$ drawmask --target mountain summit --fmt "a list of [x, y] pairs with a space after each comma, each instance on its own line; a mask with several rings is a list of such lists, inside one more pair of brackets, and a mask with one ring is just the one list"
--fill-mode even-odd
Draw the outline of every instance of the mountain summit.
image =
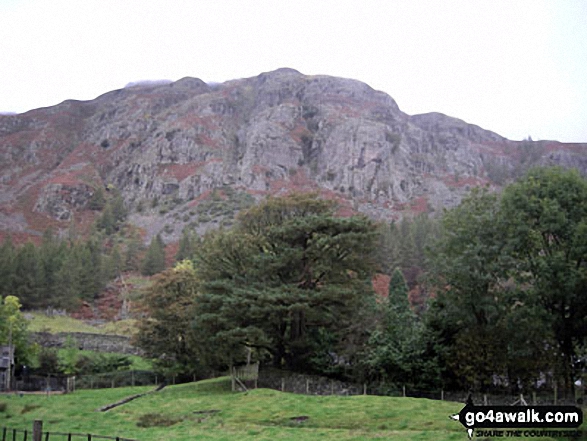
[[411, 116], [402, 112], [390, 96], [358, 81], [327, 76], [309, 76], [292, 69], [280, 69], [253, 77], [209, 85], [197, 78], [184, 78], [175, 82], [146, 82], [110, 92], [87, 102], [69, 100], [55, 106], [16, 115], [0, 115], [0, 230], [18, 236], [40, 235], [45, 228], [66, 229], [73, 221], [84, 229], [96, 217], [88, 205], [98, 189], [118, 189], [132, 214], [131, 221], [146, 230], [148, 237], [161, 232], [166, 241], [173, 241], [187, 224], [201, 232], [220, 223], [228, 226], [236, 212], [265, 195], [311, 190], [341, 202], [341, 213], [362, 212], [379, 219], [393, 219], [407, 212], [432, 211], [457, 204], [470, 187], [489, 184], [497, 187], [521, 175], [531, 165], [559, 165], [576, 168], [587, 174], [587, 144], [565, 144], [553, 141], [511, 141], [479, 127], [436, 112]]

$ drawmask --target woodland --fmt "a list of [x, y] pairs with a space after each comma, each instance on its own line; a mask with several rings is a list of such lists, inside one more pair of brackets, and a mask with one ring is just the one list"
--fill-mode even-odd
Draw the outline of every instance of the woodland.
[[[351, 381], [429, 389], [490, 391], [499, 388], [518, 393], [554, 384], [571, 392], [585, 372], [587, 321], [587, 182], [577, 171], [555, 168], [534, 168], [498, 193], [476, 187], [458, 206], [433, 217], [426, 214], [391, 222], [376, 222], [363, 215], [337, 216], [335, 203], [309, 193], [269, 198], [241, 212], [231, 229], [219, 228], [201, 237], [186, 228], [171, 264], [159, 235], [146, 246], [128, 221], [123, 199], [115, 193], [94, 195], [92, 206], [98, 217], [89, 236], [78, 235], [73, 224], [67, 237], [57, 237], [49, 230], [38, 244], [15, 245], [7, 238], [0, 247], [0, 344], [11, 338], [16, 344], [18, 363], [25, 364], [30, 354], [22, 312], [47, 307], [75, 309], [83, 302], [93, 302], [108, 285], [125, 274], [140, 274], [151, 279], [140, 300], [144, 310], [135, 341], [160, 371], [202, 375], [252, 361], [282, 369]], [[373, 280], [384, 274], [390, 282], [383, 295], [375, 290]]]

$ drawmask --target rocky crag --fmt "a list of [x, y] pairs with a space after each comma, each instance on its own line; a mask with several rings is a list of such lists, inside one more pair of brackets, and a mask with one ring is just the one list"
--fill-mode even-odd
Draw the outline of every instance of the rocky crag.
[[378, 219], [394, 219], [407, 213], [432, 212], [457, 204], [472, 186], [489, 185], [498, 188], [534, 164], [575, 167], [587, 174], [587, 144], [567, 144], [554, 141], [515, 142], [466, 122], [437, 113], [410, 116], [402, 112], [390, 96], [358, 81], [324, 76], [308, 76], [291, 69], [281, 69], [254, 77], [209, 85], [196, 78], [185, 78], [173, 83], [138, 85], [110, 92], [87, 102], [69, 100], [52, 107], [33, 110], [24, 114], [0, 116], [0, 230], [17, 238], [37, 237], [48, 227], [65, 231], [73, 221], [79, 229], [87, 228], [98, 214], [87, 207], [97, 188], [118, 188], [132, 214], [129, 220], [146, 231], [145, 240], [159, 232], [167, 242], [175, 241], [185, 225], [202, 232], [209, 228], [231, 224], [236, 213], [267, 194], [313, 190], [325, 197], [340, 201], [342, 215], [360, 211]]

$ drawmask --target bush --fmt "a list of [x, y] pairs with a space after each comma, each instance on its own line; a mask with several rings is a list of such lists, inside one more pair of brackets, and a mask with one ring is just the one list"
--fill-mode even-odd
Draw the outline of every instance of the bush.
[[47, 374], [55, 373], [59, 372], [59, 361], [56, 349], [42, 347], [38, 355], [38, 362], [39, 366], [37, 372], [42, 375]]

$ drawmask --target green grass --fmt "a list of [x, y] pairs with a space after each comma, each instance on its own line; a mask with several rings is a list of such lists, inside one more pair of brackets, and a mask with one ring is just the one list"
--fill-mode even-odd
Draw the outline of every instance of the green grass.
[[103, 333], [108, 334], [131, 336], [135, 335], [138, 328], [138, 320], [134, 319], [126, 319], [112, 322], [108, 322], [98, 327]]
[[151, 394], [104, 413], [95, 411], [99, 407], [150, 389], [146, 387], [78, 391], [71, 395], [51, 396], [0, 397], [0, 402], [7, 402], [6, 411], [0, 414], [0, 426], [30, 428], [34, 419], [44, 420], [44, 430], [62, 432], [79, 432], [133, 438], [143, 441], [236, 440], [379, 440], [465, 441], [467, 436], [462, 426], [447, 417], [463, 408], [461, 403], [433, 401], [424, 399], [359, 396], [348, 397], [330, 396], [304, 396], [264, 389], [253, 390], [247, 393], [231, 393], [229, 381], [225, 378], [169, 387], [160, 392]]
[[26, 313], [33, 317], [28, 322], [28, 330], [32, 332], [49, 332], [51, 333], [66, 332], [104, 333], [100, 328], [87, 324], [81, 320], [66, 316], [59, 316], [49, 317], [41, 313]]
[[131, 319], [105, 323], [104, 325], [95, 326], [88, 324], [83, 321], [67, 316], [60, 316], [48, 317], [44, 314], [40, 313], [27, 313], [32, 317], [28, 322], [28, 330], [31, 332], [47, 332], [51, 333], [68, 332], [77, 332], [101, 334], [123, 335], [130, 336], [135, 333], [137, 326], [137, 320]]
[[[87, 350], [79, 350], [78, 353], [79, 356], [84, 356], [90, 358], [94, 358], [98, 356], [102, 356], [107, 357], [112, 356], [116, 356], [118, 357], [123, 356], [129, 359], [131, 363], [128, 370], [143, 370], [148, 371], [153, 369], [153, 365], [152, 361], [136, 355], [104, 352], [99, 352]], [[57, 350], [58, 357], [62, 358], [68, 349], [61, 348]]]

